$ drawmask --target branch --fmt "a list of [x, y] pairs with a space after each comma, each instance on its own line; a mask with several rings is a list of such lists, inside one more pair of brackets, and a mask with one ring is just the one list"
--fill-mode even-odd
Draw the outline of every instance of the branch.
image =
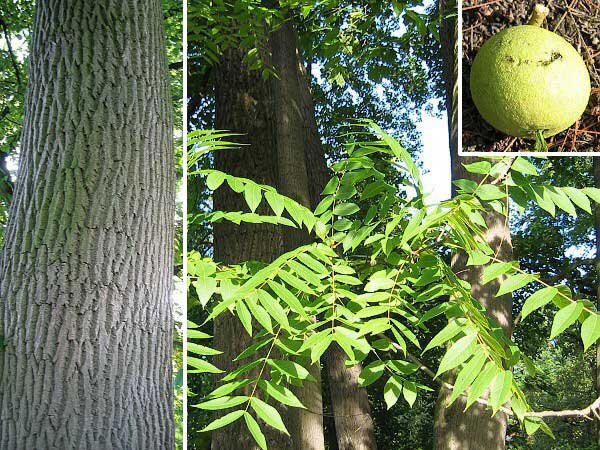
[[[595, 401], [585, 408], [576, 410], [564, 410], [556, 411], [548, 410], [536, 412], [526, 412], [525, 417], [578, 417], [591, 419], [594, 417], [600, 419], [600, 396]], [[454, 387], [452, 384], [435, 377], [435, 373], [419, 359], [407, 351], [405, 353], [408, 360], [419, 366], [419, 369], [445, 388], [452, 391]], [[515, 415], [511, 408], [501, 407], [498, 409], [508, 415]], [[479, 398], [476, 402], [486, 406], [491, 406], [485, 399]], [[392, 342], [393, 347], [404, 352], [404, 350], [399, 344]], [[467, 397], [466, 391], [460, 397]], [[382, 333], [380, 336], [385, 337]]]
[[527, 413], [524, 415], [531, 417], [580, 417], [585, 418], [592, 419], [593, 417], [600, 418], [599, 411], [600, 413], [600, 396], [594, 402], [584, 409], [574, 410], [548, 411], [534, 412]]
[[510, 171], [514, 162], [516, 158], [517, 157], [510, 157], [508, 161], [507, 167], [501, 172], [495, 180], [490, 183], [493, 185], [495, 185], [499, 183], [505, 179]]
[[20, 71], [17, 60], [12, 48], [10, 37], [5, 23], [2, 17], [0, 17], [0, 26], [2, 27], [8, 50], [15, 73], [18, 85], [19, 86], [22, 84], [21, 81]]

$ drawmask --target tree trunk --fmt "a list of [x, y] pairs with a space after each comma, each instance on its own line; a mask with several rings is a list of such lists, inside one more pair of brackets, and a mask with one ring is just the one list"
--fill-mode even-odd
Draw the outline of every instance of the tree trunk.
[[[594, 223], [596, 252], [595, 255], [595, 263], [597, 280], [600, 276], [600, 207], [595, 203], [594, 212]], [[596, 361], [594, 373], [594, 379], [597, 395], [600, 396], [600, 342], [596, 346]], [[600, 188], [600, 157], [592, 157], [593, 161], [593, 171], [595, 186], [596, 188]], [[596, 438], [597, 448], [600, 448], [600, 419], [596, 418]], [[600, 282], [597, 286], [596, 308], [600, 311]]]
[[[236, 176], [250, 178], [259, 183], [278, 187], [278, 170], [274, 112], [270, 85], [262, 80], [260, 72], [250, 70], [242, 61], [244, 54], [242, 50], [227, 50], [216, 71], [216, 107], [215, 128], [243, 134], [238, 140], [248, 145], [236, 150], [219, 151], [214, 154], [215, 168]], [[214, 256], [217, 261], [228, 264], [250, 261], [270, 262], [282, 253], [282, 235], [278, 227], [266, 224], [235, 224], [227, 222], [214, 224]], [[234, 358], [251, 344], [251, 339], [237, 318], [225, 313], [214, 320], [214, 347], [224, 352], [215, 357], [215, 365], [228, 373], [246, 361], [234, 362]], [[259, 449], [242, 419], [228, 426], [214, 431], [212, 437], [212, 448], [220, 450]], [[213, 199], [214, 209], [222, 211], [238, 211], [247, 210], [243, 196], [224, 186], [214, 192]], [[283, 434], [267, 426], [265, 433], [269, 447], [274, 450], [288, 448], [289, 442]], [[256, 212], [263, 214], [271, 214], [263, 201]], [[257, 369], [245, 375], [250, 378], [259, 374]], [[251, 386], [247, 387], [246, 395], [250, 395]]]
[[[358, 364], [349, 369], [345, 367], [346, 355], [338, 345], [331, 345], [326, 354], [326, 368], [329, 379], [332, 407], [338, 446], [340, 450], [376, 450], [376, 445], [373, 420], [371, 413], [367, 390], [358, 385], [358, 377], [362, 369], [362, 365]], [[321, 199], [321, 193], [328, 180], [327, 168], [324, 151], [321, 143], [316, 121], [315, 112], [309, 81], [310, 73], [299, 60], [297, 75], [300, 88], [302, 121], [304, 127], [306, 162], [310, 179], [310, 200], [311, 208], [315, 208]]]
[[[465, 412], [465, 397], [459, 397], [451, 407], [446, 407], [451, 394], [448, 389], [442, 388], [437, 401], [434, 425], [434, 449], [439, 450], [500, 450], [505, 448], [507, 417], [501, 411], [491, 418], [491, 411], [476, 402]], [[462, 165], [476, 161], [474, 157], [458, 157], [457, 94], [458, 73], [456, 61], [458, 37], [456, 20], [444, 19], [440, 31], [444, 68], [452, 170], [452, 179], [472, 179], [479, 182], [481, 176], [468, 173]], [[478, 266], [466, 266], [466, 254], [457, 254], [453, 259], [453, 268], [460, 276], [471, 284], [473, 296], [486, 308], [488, 316], [497, 322], [503, 329], [507, 336], [510, 336], [512, 327], [512, 298], [510, 294], [502, 297], [495, 297], [500, 281], [496, 280], [485, 285], [481, 284], [482, 269]], [[491, 212], [484, 215], [489, 229], [485, 233], [486, 240], [500, 260], [512, 260], [512, 248], [507, 217]], [[439, 7], [443, 15], [456, 6], [453, 2], [441, 0]], [[447, 381], [453, 382], [453, 374]]]
[[375, 450], [377, 447], [375, 439], [374, 428], [369, 401], [366, 389], [359, 386], [358, 381], [362, 368], [360, 363], [348, 369], [345, 364], [346, 356], [342, 349], [337, 344], [333, 344], [327, 352], [327, 366], [329, 378], [332, 404], [335, 417], [335, 426], [339, 450]]
[[127, 1], [38, 1], [31, 47], [28, 86], [18, 176], [0, 260], [0, 321], [5, 347], [0, 349], [0, 450], [32, 449], [59, 450], [140, 449], [173, 449], [174, 443], [172, 380], [172, 328], [171, 291], [173, 258], [174, 172], [171, 110], [161, 1]]
[[[278, 30], [272, 33], [271, 40], [273, 64], [280, 78], [272, 78], [277, 125], [276, 130], [279, 177], [279, 189], [281, 193], [294, 199], [305, 206], [311, 208], [309, 182], [305, 153], [305, 142], [301, 106], [300, 88], [296, 72], [298, 63], [295, 31], [291, 22], [287, 20]], [[287, 414], [293, 446], [296, 450], [325, 450], [322, 412], [321, 371], [320, 363], [309, 365], [309, 370], [316, 382], [304, 381], [303, 386], [294, 389], [295, 393], [307, 409], [289, 408]], [[305, 231], [298, 229], [285, 230], [283, 241], [285, 252], [310, 242], [310, 236]]]

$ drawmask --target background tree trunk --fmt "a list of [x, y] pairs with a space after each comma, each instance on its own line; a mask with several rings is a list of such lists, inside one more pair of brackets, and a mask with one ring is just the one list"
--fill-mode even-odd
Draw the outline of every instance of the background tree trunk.
[[[441, 388], [436, 407], [434, 427], [434, 446], [436, 450], [497, 450], [504, 449], [507, 423], [507, 416], [500, 412], [491, 418], [491, 411], [476, 403], [463, 413], [466, 401], [464, 397], [459, 397], [451, 407], [446, 407], [451, 394], [448, 389]], [[444, 70], [444, 80], [446, 87], [447, 108], [450, 142], [452, 180], [467, 179], [480, 180], [479, 175], [468, 173], [462, 165], [476, 161], [474, 157], [458, 157], [458, 128], [457, 124], [458, 88], [458, 71], [456, 62], [458, 38], [456, 19], [443, 19], [440, 32]], [[510, 294], [500, 297], [495, 297], [501, 280], [496, 280], [485, 285], [481, 284], [482, 269], [478, 266], [466, 266], [466, 254], [456, 254], [453, 259], [453, 268], [460, 276], [471, 284], [473, 296], [486, 308], [488, 316], [497, 322], [503, 329], [508, 337], [512, 329], [512, 298]], [[491, 212], [484, 215], [489, 229], [485, 233], [486, 241], [496, 253], [496, 257], [501, 260], [512, 260], [512, 248], [507, 217]], [[440, 0], [439, 7], [442, 17], [456, 9], [456, 3], [452, 1]], [[452, 382], [452, 374], [448, 381]]]
[[[217, 129], [243, 134], [238, 140], [248, 145], [236, 150], [219, 151], [214, 153], [215, 168], [236, 176], [249, 178], [259, 183], [278, 187], [278, 171], [274, 108], [270, 84], [263, 81], [259, 71], [252, 71], [242, 61], [244, 54], [241, 50], [230, 49], [223, 55], [216, 72], [216, 112], [215, 125]], [[227, 264], [238, 263], [242, 261], [256, 261], [269, 262], [281, 254], [283, 247], [281, 231], [278, 227], [266, 224], [235, 224], [227, 222], [214, 223], [214, 260]], [[215, 357], [215, 365], [229, 373], [241, 364], [232, 360], [251, 344], [251, 339], [236, 316], [224, 314], [214, 320], [214, 347], [224, 352]], [[228, 426], [214, 431], [212, 437], [212, 448], [221, 450], [260, 449], [248, 431], [244, 420], [239, 420]], [[213, 193], [214, 210], [237, 211], [248, 210], [243, 197], [225, 185]], [[269, 448], [276, 449], [288, 448], [289, 442], [286, 436], [268, 426], [265, 431]], [[264, 201], [256, 212], [263, 214], [271, 214]], [[258, 375], [257, 369], [246, 374], [249, 378]], [[251, 386], [247, 387], [246, 395], [250, 394]]]
[[[279, 177], [279, 189], [281, 193], [294, 199], [305, 206], [311, 208], [309, 182], [305, 152], [306, 137], [304, 133], [301, 107], [300, 88], [296, 72], [298, 61], [297, 54], [296, 35], [291, 21], [285, 21], [278, 30], [272, 33], [271, 41], [273, 64], [280, 78], [272, 77], [275, 108], [277, 123], [276, 128]], [[325, 450], [322, 409], [321, 370], [320, 364], [316, 363], [308, 367], [316, 382], [304, 381], [302, 387], [295, 388], [294, 392], [307, 409], [288, 408], [287, 414], [293, 446], [298, 450]], [[286, 229], [283, 238], [284, 250], [288, 251], [310, 242], [310, 235], [301, 229]]]
[[66, 0], [58, 2], [38, 1], [31, 47], [28, 87], [18, 175], [0, 262], [0, 332], [6, 344], [0, 351], [0, 446], [1, 450], [28, 449], [60, 450], [113, 449], [164, 450], [174, 446], [171, 358], [173, 324], [171, 303], [174, 209], [174, 168], [171, 109], [161, 1]]
[[377, 448], [375, 437], [374, 428], [369, 401], [366, 389], [359, 386], [358, 379], [363, 367], [359, 364], [347, 369], [345, 364], [346, 356], [342, 349], [335, 342], [327, 352], [327, 365], [330, 386], [332, 406], [335, 417], [335, 426], [339, 450], [373, 450]]

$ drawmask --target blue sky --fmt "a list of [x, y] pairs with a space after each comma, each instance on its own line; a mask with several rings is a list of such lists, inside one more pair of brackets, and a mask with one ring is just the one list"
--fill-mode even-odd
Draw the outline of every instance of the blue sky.
[[426, 192], [430, 193], [429, 202], [432, 203], [450, 198], [450, 164], [449, 145], [446, 114], [444, 113], [440, 119], [424, 112], [422, 117], [422, 121], [416, 126], [421, 133], [421, 140], [423, 148], [421, 153], [419, 159], [423, 164], [423, 168], [426, 173], [423, 176], [423, 183]]

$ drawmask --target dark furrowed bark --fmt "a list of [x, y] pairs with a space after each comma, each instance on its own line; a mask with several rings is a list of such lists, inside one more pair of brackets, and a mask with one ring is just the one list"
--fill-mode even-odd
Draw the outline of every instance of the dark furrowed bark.
[[172, 379], [172, 312], [171, 301], [174, 207], [174, 167], [171, 110], [161, 2], [157, 0], [118, 2], [113, 0], [83, 1], [38, 1], [30, 55], [29, 76], [18, 176], [0, 260], [0, 331], [7, 345], [0, 352], [0, 448], [4, 450], [25, 449], [169, 449], [174, 447]]

